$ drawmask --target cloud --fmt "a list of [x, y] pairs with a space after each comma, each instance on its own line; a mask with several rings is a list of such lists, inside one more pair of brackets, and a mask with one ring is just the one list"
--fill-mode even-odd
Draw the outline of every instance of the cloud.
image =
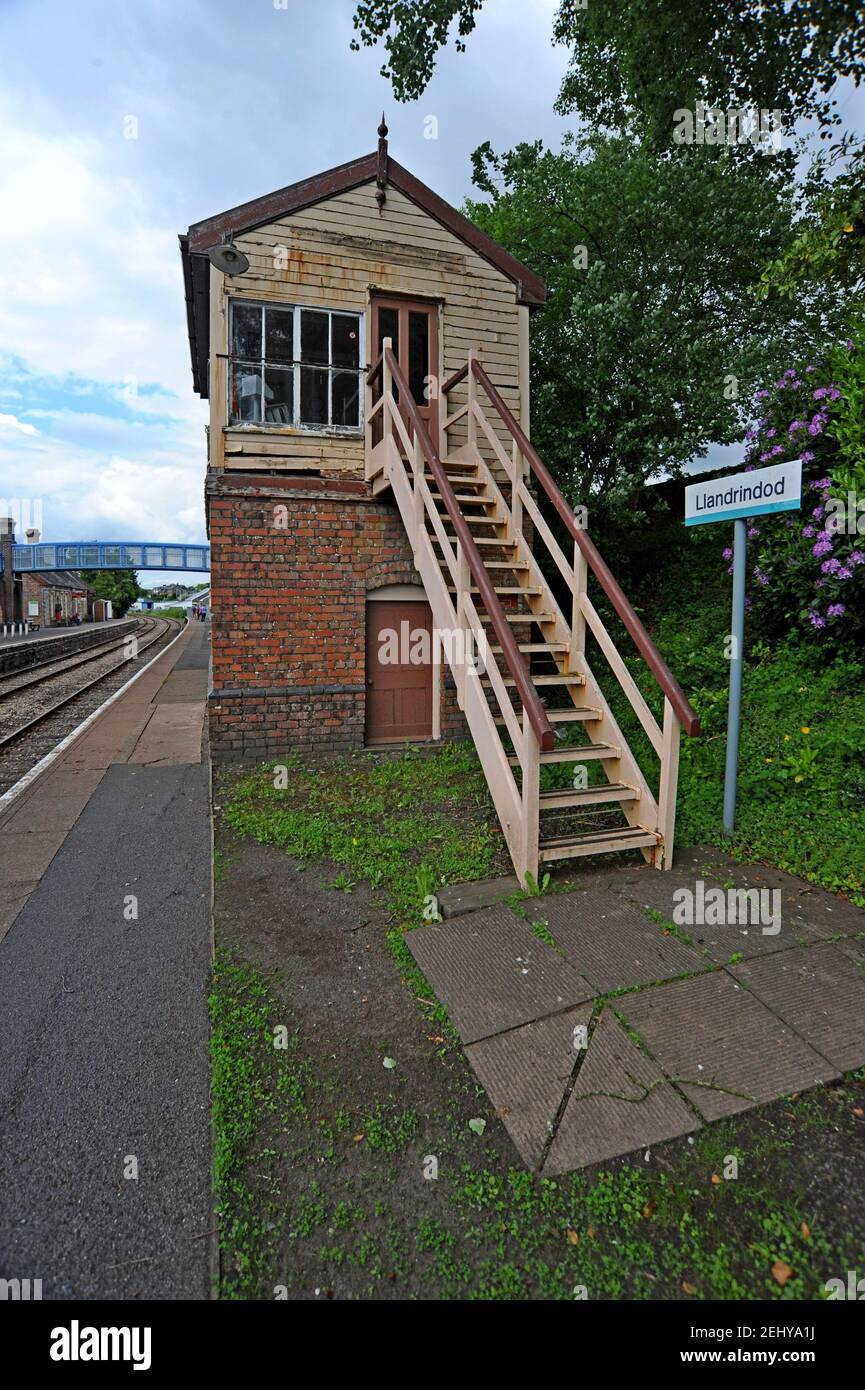
[[22, 433], [32, 435], [37, 433], [36, 427], [29, 423], [20, 421], [17, 417], [11, 414], [0, 413], [0, 429], [9, 429], [16, 430]]

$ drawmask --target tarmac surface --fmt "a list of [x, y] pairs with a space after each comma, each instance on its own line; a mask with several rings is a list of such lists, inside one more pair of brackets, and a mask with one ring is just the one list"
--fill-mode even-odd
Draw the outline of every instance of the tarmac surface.
[[[0, 808], [0, 1025], [4, 1041], [0, 1089], [0, 1278], [42, 1279], [43, 1298], [204, 1299], [210, 1296], [215, 1246], [211, 1202], [207, 991], [211, 964], [211, 841], [208, 763], [202, 750], [210, 626], [191, 623], [126, 692], [15, 800]], [[176, 700], [171, 698], [172, 673], [183, 660], [183, 676]]]

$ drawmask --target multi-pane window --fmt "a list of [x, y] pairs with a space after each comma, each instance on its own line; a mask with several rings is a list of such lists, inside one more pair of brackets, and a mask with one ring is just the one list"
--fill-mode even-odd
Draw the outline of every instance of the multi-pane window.
[[357, 430], [361, 424], [362, 373], [361, 356], [361, 318], [360, 314], [235, 300], [231, 303], [229, 396], [229, 422], [233, 424], [286, 425]]

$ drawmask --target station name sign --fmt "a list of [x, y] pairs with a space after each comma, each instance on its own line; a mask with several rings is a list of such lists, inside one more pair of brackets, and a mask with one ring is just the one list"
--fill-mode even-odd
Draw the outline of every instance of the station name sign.
[[687, 486], [685, 493], [685, 522], [686, 526], [746, 517], [775, 512], [798, 509], [801, 504], [801, 459], [736, 474], [721, 479], [703, 480]]

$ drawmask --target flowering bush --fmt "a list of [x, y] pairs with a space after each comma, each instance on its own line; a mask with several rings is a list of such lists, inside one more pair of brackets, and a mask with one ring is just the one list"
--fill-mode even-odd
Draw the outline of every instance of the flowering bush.
[[[757, 392], [758, 421], [746, 436], [749, 444], [746, 466], [751, 469], [801, 458], [804, 469], [801, 512], [754, 518], [749, 528], [748, 606], [768, 632], [796, 631], [842, 646], [865, 635], [865, 336], [861, 319], [856, 324], [857, 340], [850, 339], [819, 363], [789, 369], [770, 388]], [[727, 547], [723, 558], [732, 559]]]

